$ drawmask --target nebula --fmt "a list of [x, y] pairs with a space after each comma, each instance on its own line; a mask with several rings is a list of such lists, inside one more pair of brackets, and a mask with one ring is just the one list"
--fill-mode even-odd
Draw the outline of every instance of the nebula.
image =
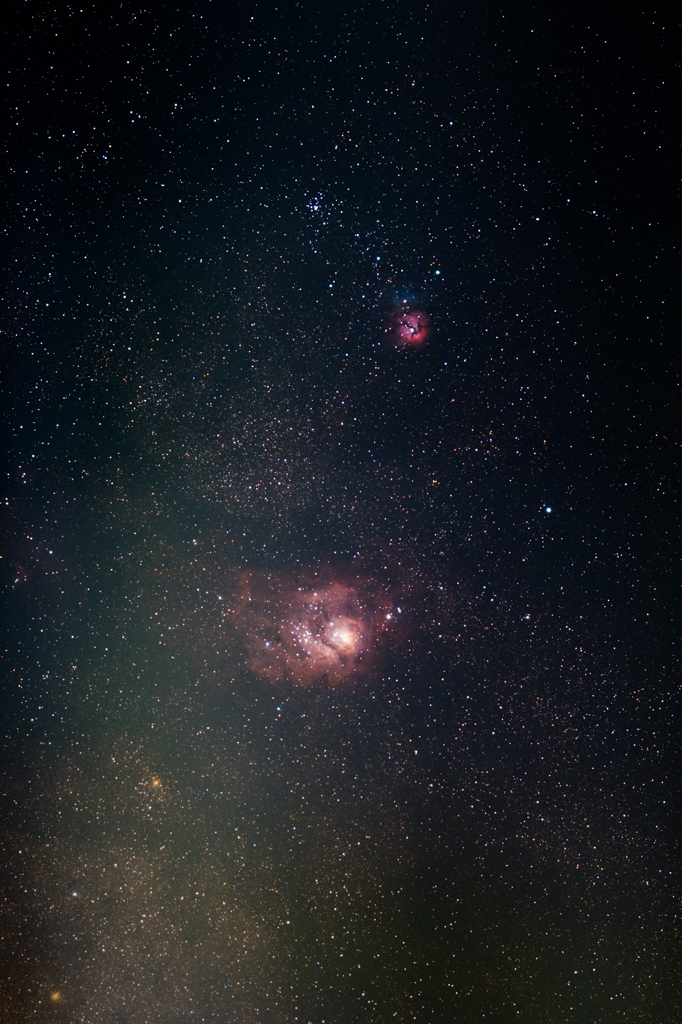
[[396, 611], [388, 587], [374, 578], [350, 574], [346, 577], [332, 570], [319, 570], [297, 580], [287, 579], [285, 575], [269, 573], [244, 575], [234, 622], [247, 654], [247, 664], [251, 670], [275, 683], [291, 683], [305, 688], [317, 683], [330, 686], [353, 685], [374, 666], [386, 638], [394, 628], [400, 613]]
[[399, 308], [395, 309], [390, 317], [387, 332], [394, 345], [399, 348], [411, 348], [415, 349], [423, 347], [428, 340], [432, 329], [432, 323], [429, 314], [421, 309], [404, 304]]

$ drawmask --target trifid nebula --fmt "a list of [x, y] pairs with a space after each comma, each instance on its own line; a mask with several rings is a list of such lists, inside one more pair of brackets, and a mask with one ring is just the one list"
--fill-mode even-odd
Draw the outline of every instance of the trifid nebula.
[[259, 2], [55, 4], [10, 0], [3, 12], [1, 387], [0, 1024], [680, 1024], [682, 1020], [681, 604], [679, 261], [679, 11], [529, 4]]

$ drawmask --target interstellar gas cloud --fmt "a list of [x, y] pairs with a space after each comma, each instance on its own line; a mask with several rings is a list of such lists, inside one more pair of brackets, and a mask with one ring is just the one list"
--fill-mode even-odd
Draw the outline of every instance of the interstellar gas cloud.
[[426, 310], [405, 300], [391, 311], [386, 329], [387, 336], [395, 347], [401, 349], [422, 349], [427, 343], [432, 333], [432, 318]]
[[327, 568], [295, 576], [269, 573], [244, 573], [233, 622], [247, 652], [247, 664], [256, 674], [275, 683], [289, 682], [302, 687], [318, 684], [332, 686], [351, 686], [370, 673], [390, 637], [399, 636], [402, 608], [396, 604], [389, 588], [374, 578]]

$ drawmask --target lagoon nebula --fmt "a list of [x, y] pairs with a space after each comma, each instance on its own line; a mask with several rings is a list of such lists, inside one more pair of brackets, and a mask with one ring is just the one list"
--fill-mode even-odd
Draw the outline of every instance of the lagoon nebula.
[[304, 687], [317, 683], [330, 686], [352, 685], [371, 670], [386, 638], [390, 633], [400, 612], [396, 610], [387, 588], [373, 579], [352, 574], [347, 577], [329, 571], [312, 573], [309, 577], [294, 580], [275, 574], [250, 574], [244, 577], [235, 623], [246, 650], [249, 668], [275, 683], [290, 683]]

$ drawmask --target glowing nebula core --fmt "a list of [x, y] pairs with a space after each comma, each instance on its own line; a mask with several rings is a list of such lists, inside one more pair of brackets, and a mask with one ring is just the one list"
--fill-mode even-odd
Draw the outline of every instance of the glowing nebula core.
[[296, 585], [275, 574], [250, 575], [244, 578], [236, 624], [247, 652], [247, 663], [254, 672], [276, 683], [288, 682], [305, 687], [317, 683], [333, 686], [354, 684], [360, 676], [367, 673], [375, 662], [384, 635], [393, 626], [394, 610], [388, 592], [374, 581], [358, 578], [348, 580], [329, 578], [329, 574], [319, 574], [317, 579], [302, 580]]
[[432, 324], [430, 316], [426, 311], [406, 305], [393, 311], [389, 320], [388, 333], [396, 347], [417, 349], [423, 347], [429, 339], [432, 329]]

